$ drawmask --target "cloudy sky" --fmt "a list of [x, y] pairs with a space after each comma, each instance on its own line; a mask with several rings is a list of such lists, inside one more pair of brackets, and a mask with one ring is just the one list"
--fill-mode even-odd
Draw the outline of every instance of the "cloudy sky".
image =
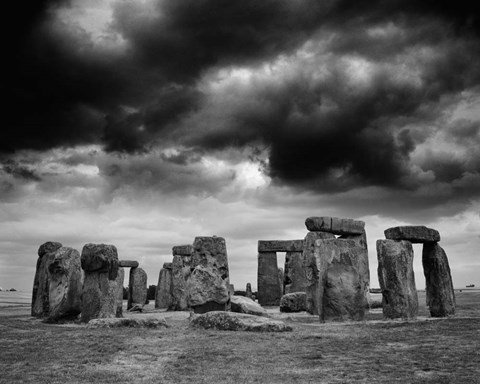
[[[304, 223], [307, 216], [336, 216], [365, 220], [368, 238], [372, 285], [377, 287], [375, 242], [389, 226], [423, 224], [440, 231], [456, 288], [480, 281], [480, 18], [469, 1], [353, 0], [140, 0], [136, 1], [100, 0], [43, 1], [10, 3], [7, 15], [16, 22], [13, 27], [2, 25], [8, 51], [4, 58], [2, 129], [0, 133], [0, 287], [31, 290], [38, 246], [49, 239], [80, 250], [88, 242], [116, 244], [121, 259], [137, 259], [149, 275], [149, 284], [156, 284], [162, 263], [171, 261], [171, 246], [192, 243], [195, 236], [225, 236], [229, 255], [231, 280], [239, 290], [249, 281], [256, 288], [258, 239], [300, 239], [307, 233]], [[420, 247], [415, 246], [417, 287], [424, 288]]]

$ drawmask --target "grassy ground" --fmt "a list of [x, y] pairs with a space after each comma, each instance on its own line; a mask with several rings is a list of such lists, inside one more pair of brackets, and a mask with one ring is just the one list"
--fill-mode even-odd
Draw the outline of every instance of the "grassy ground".
[[[465, 292], [457, 292], [457, 315], [453, 318], [434, 320], [429, 318], [423, 304], [418, 321], [382, 321], [381, 310], [373, 310], [365, 322], [335, 323], [320, 324], [315, 317], [304, 314], [279, 314], [276, 309], [268, 309], [276, 318], [280, 318], [292, 325], [294, 332], [274, 334], [196, 330], [188, 327], [188, 313], [155, 312], [133, 316], [153, 316], [166, 318], [171, 327], [163, 329], [88, 329], [78, 324], [48, 325], [29, 316], [29, 308], [24, 306], [0, 308], [0, 383], [238, 383], [480, 383], [480, 292]], [[420, 293], [420, 300], [424, 304], [424, 294]]]

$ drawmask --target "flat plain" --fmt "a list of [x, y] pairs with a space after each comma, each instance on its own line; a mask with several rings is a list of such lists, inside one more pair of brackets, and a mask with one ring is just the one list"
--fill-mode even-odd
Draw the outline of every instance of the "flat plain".
[[140, 328], [91, 329], [79, 323], [49, 324], [31, 317], [29, 304], [14, 301], [0, 307], [0, 383], [116, 383], [314, 383], [480, 383], [480, 290], [456, 290], [457, 312], [455, 316], [441, 319], [430, 319], [425, 304], [425, 292], [419, 292], [420, 310], [416, 321], [384, 320], [380, 309], [371, 310], [364, 322], [319, 323], [318, 319], [305, 313], [285, 314], [278, 312], [278, 308], [267, 308], [272, 317], [284, 321], [293, 327], [293, 332], [277, 333], [262, 333], [202, 330], [189, 327], [189, 312], [168, 312], [156, 310], [149, 303], [146, 313], [126, 315], [133, 317], [153, 317], [166, 319], [169, 328], [151, 329]]

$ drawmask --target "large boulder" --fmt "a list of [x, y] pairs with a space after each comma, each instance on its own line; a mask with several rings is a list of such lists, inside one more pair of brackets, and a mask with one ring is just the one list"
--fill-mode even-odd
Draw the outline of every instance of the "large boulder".
[[440, 241], [440, 235], [438, 231], [434, 229], [429, 228], [425, 226], [399, 226], [395, 227], [389, 228], [384, 231], [386, 239], [397, 240], [404, 240], [409, 241], [412, 243], [421, 243], [436, 242]]
[[230, 295], [228, 286], [226, 282], [213, 268], [200, 265], [198, 265], [193, 271], [187, 282], [188, 302], [188, 306], [192, 308], [195, 313], [202, 313], [214, 310], [228, 310]]
[[31, 316], [42, 317], [48, 313], [49, 309], [49, 283], [48, 268], [53, 258], [54, 257], [43, 257], [46, 255], [54, 253], [58, 249], [62, 247], [61, 243], [49, 241], [41, 245], [38, 250], [38, 256], [37, 260], [32, 293], [31, 312]]
[[445, 250], [436, 243], [425, 243], [423, 246], [422, 261], [426, 283], [426, 290], [427, 304], [432, 317], [444, 317], [455, 314], [455, 298], [453, 284], [449, 265]]
[[145, 271], [141, 268], [131, 268], [130, 270], [127, 309], [128, 310], [136, 305], [144, 306], [147, 300], [147, 275]]
[[279, 332], [292, 331], [291, 327], [280, 321], [270, 319], [265, 317], [246, 314], [220, 311], [213, 311], [200, 315], [194, 315], [190, 321], [191, 326], [200, 328], [221, 330], [230, 331], [242, 331], [265, 332]]
[[53, 252], [53, 257], [48, 267], [49, 276], [50, 280], [49, 285], [49, 312], [47, 317], [51, 320], [56, 320], [68, 318], [76, 318], [81, 312], [83, 282], [83, 272], [81, 268], [80, 255], [78, 251], [72, 248], [66, 247], [62, 247]]
[[85, 275], [82, 294], [82, 305], [81, 322], [87, 322], [94, 318], [111, 318], [115, 317], [117, 312], [118, 282], [117, 280], [119, 267], [117, 250], [115, 246], [104, 244], [93, 244], [89, 243], [83, 247], [81, 257], [81, 265]]
[[335, 239], [335, 235], [327, 232], [309, 232], [306, 236], [304, 242], [303, 259], [306, 282], [306, 301], [307, 311], [312, 314], [323, 316], [323, 298], [326, 278], [327, 266], [327, 260], [319, 254], [319, 248], [315, 246], [316, 242], [331, 239]]
[[365, 223], [362, 221], [332, 217], [310, 217], [306, 219], [305, 224], [308, 230], [316, 232], [318, 231], [322, 232], [326, 232], [338, 235], [362, 234], [364, 231]]
[[365, 315], [365, 309], [368, 308], [368, 303], [365, 290], [368, 289], [368, 264], [365, 265], [365, 255], [366, 251], [363, 247], [359, 247], [354, 241], [343, 239], [329, 239], [316, 241], [316, 249], [318, 246], [318, 255], [327, 259], [327, 271], [325, 283], [323, 302], [323, 320], [363, 320]]
[[268, 316], [267, 311], [257, 303], [251, 299], [247, 297], [241, 296], [236, 296], [234, 295], [230, 297], [231, 303], [231, 312], [244, 313], [259, 316]]
[[413, 268], [413, 249], [412, 244], [408, 241], [397, 241], [396, 240], [377, 240], [376, 244], [378, 261], [378, 278], [383, 297], [382, 302], [383, 312], [384, 318], [395, 319], [395, 318], [410, 319], [416, 318], [418, 311], [418, 297], [415, 284], [415, 280]]
[[306, 311], [306, 292], [293, 292], [283, 295], [280, 301], [280, 312], [297, 312]]
[[163, 309], [171, 307], [173, 302], [172, 289], [172, 263], [164, 263], [163, 268], [160, 270], [158, 283], [157, 285], [155, 299], [155, 308]]
[[257, 298], [260, 305], [265, 306], [278, 306], [281, 296], [282, 296], [281, 285], [279, 278], [276, 252], [262, 252], [258, 254], [258, 262], [257, 277], [258, 291]]

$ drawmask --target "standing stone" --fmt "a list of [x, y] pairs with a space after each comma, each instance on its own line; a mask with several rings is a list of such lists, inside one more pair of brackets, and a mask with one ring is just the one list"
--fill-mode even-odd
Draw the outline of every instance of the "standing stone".
[[368, 247], [365, 229], [362, 234], [356, 235], [346, 235], [340, 236], [340, 239], [353, 240], [356, 244], [358, 246], [366, 250], [360, 254], [359, 260], [358, 258], [360, 275], [362, 278], [361, 282], [366, 299], [369, 304], [370, 302], [370, 274], [368, 252]]
[[49, 277], [49, 309], [48, 318], [51, 320], [56, 320], [68, 318], [74, 318], [78, 316], [82, 309], [83, 272], [81, 268], [80, 253], [74, 249], [67, 247], [61, 247], [51, 254], [53, 257], [48, 267]]
[[192, 308], [195, 313], [203, 313], [211, 311], [225, 311], [229, 309], [229, 302], [230, 298], [229, 287], [223, 278], [211, 267], [206, 267], [202, 265], [197, 265], [187, 281], [188, 301], [188, 306]]
[[365, 257], [366, 250], [362, 247], [357, 246], [353, 240], [339, 239], [329, 239], [317, 241], [315, 246], [318, 248], [318, 254], [327, 259], [327, 270], [324, 295], [323, 298], [323, 320], [363, 320], [368, 303], [365, 293], [365, 281], [368, 281], [368, 271], [365, 267], [363, 262]]
[[228, 286], [229, 282], [229, 272], [227, 252], [225, 238], [213, 236], [211, 237], [196, 237], [193, 246], [193, 258], [192, 263], [194, 267], [200, 265], [206, 267], [210, 267], [218, 273]]
[[173, 302], [172, 287], [172, 263], [164, 263], [163, 267], [160, 271], [159, 276], [155, 298], [155, 308], [160, 308], [160, 309], [172, 307], [171, 306]]
[[284, 288], [284, 294], [296, 292], [306, 292], [306, 288], [307, 282], [305, 274], [304, 264], [303, 259], [303, 252], [287, 252], [285, 259], [285, 265]]
[[397, 240], [406, 240], [412, 243], [419, 243], [436, 242], [440, 241], [440, 235], [438, 231], [424, 226], [399, 226], [395, 227], [389, 228], [384, 231], [386, 239]]
[[258, 254], [258, 269], [257, 274], [258, 282], [257, 280], [258, 292], [258, 303], [263, 306], [278, 306], [281, 296], [282, 296], [278, 279], [278, 269], [276, 252], [263, 252]]
[[[187, 282], [193, 269], [192, 263], [193, 247], [189, 245], [189, 249], [192, 253], [188, 255], [175, 254], [173, 255], [172, 270], [172, 303], [169, 309], [174, 310], [183, 311], [188, 309], [188, 303], [187, 298], [188, 294], [187, 289]], [[187, 248], [187, 246], [182, 247], [173, 247], [173, 253], [178, 249], [182, 249]]]
[[46, 255], [54, 253], [58, 249], [62, 247], [61, 243], [49, 241], [41, 245], [38, 250], [38, 257], [36, 265], [32, 294], [31, 315], [38, 317], [43, 317], [44, 313], [48, 316], [49, 306], [49, 283], [48, 268], [54, 256], [49, 257], [45, 257]]
[[432, 317], [444, 317], [455, 314], [455, 298], [453, 285], [448, 260], [445, 252], [442, 247], [435, 243], [426, 243], [423, 245], [422, 260], [424, 272], [426, 280], [427, 306], [428, 306]]
[[254, 300], [253, 294], [252, 292], [251, 283], [247, 283], [246, 286], [246, 297], [251, 299]]
[[278, 268], [278, 278], [279, 288], [282, 295], [284, 294], [284, 272], [283, 268]]
[[82, 306], [81, 321], [86, 322], [94, 318], [112, 318], [116, 316], [117, 308], [118, 284], [117, 280], [118, 272], [118, 256], [116, 247], [112, 245], [100, 244], [93, 244], [89, 243], [83, 247], [81, 257], [81, 266], [85, 273], [82, 295]]
[[323, 319], [323, 297], [327, 266], [327, 260], [319, 254], [319, 248], [314, 246], [317, 240], [336, 239], [334, 234], [323, 232], [308, 232], [304, 241], [303, 259], [306, 282], [306, 307], [308, 312], [315, 315], [320, 315], [320, 318]]
[[123, 289], [125, 272], [123, 267], [118, 269], [118, 273], [116, 281], [117, 285], [117, 300], [116, 317], [119, 318], [123, 317]]
[[141, 268], [131, 268], [130, 271], [127, 310], [131, 308], [136, 305], [143, 307], [147, 300], [147, 275], [145, 271]]
[[388, 240], [377, 240], [376, 244], [378, 261], [378, 278], [382, 292], [382, 305], [384, 318], [390, 318], [415, 319], [418, 313], [418, 297], [416, 289], [413, 267], [413, 249], [412, 244], [408, 241], [398, 241], [386, 239]]

